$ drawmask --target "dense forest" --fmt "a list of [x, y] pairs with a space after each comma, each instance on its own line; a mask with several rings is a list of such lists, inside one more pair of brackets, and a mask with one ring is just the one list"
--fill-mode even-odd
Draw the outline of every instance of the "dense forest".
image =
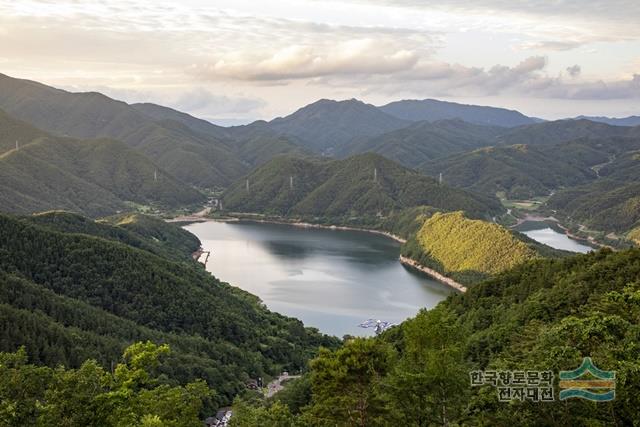
[[[312, 363], [310, 373], [289, 387], [287, 392], [266, 400], [250, 394], [235, 400], [232, 425], [237, 427], [258, 425], [265, 420], [271, 425], [291, 426], [506, 425], [566, 425], [579, 426], [612, 425], [623, 426], [636, 425], [640, 416], [640, 351], [637, 345], [640, 335], [640, 249], [619, 252], [606, 250], [559, 260], [532, 260], [471, 288], [466, 294], [455, 294], [434, 309], [421, 311], [417, 316], [375, 338], [350, 340], [337, 351], [324, 350]], [[472, 387], [470, 372], [479, 371], [552, 371], [553, 398], [545, 403], [517, 397], [508, 402], [499, 401], [497, 388], [490, 384]], [[582, 399], [559, 400], [558, 371], [576, 369], [585, 357], [590, 357], [600, 369], [615, 371], [615, 400], [597, 403]]]
[[569, 255], [568, 253], [554, 249], [534, 241], [522, 234], [512, 231], [493, 223], [466, 218], [462, 212], [436, 213], [426, 220], [421, 227], [402, 248], [402, 254], [417, 261], [421, 264], [464, 284], [474, 283], [511, 268], [526, 261], [541, 257], [556, 257]]
[[377, 154], [367, 153], [340, 160], [328, 160], [320, 158], [277, 157], [230, 187], [223, 195], [224, 209], [233, 212], [247, 212], [305, 218], [315, 221], [331, 218], [336, 222], [348, 222], [356, 217], [381, 217], [409, 208], [428, 206], [441, 210], [463, 210], [473, 217], [488, 218], [503, 211], [498, 199], [491, 196], [482, 196], [442, 185], [433, 179], [406, 168]]
[[[159, 371], [170, 384], [184, 384], [195, 379], [202, 379], [217, 392], [207, 409], [229, 402], [249, 378], [268, 377], [284, 369], [299, 370], [320, 346], [335, 347], [339, 341], [304, 327], [300, 321], [269, 312], [256, 297], [216, 280], [185, 253], [200, 243], [195, 239], [158, 220], [137, 220], [123, 217], [97, 223], [68, 214], [54, 213], [33, 217], [0, 216], [0, 351], [12, 352], [23, 345], [31, 363], [54, 367], [60, 364], [76, 369], [89, 357], [107, 369], [129, 344], [139, 341], [170, 344], [173, 351]], [[177, 243], [172, 255], [167, 255], [170, 247]]]

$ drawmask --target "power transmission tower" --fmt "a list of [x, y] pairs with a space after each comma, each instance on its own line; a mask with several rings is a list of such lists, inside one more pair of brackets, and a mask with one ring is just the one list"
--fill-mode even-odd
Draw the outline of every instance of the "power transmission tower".
[[16, 151], [20, 150], [19, 149], [19, 142], [20, 141], [16, 140]]
[[439, 176], [439, 184], [442, 185], [443, 179], [442, 173], [440, 173]]
[[246, 189], [247, 193], [249, 193], [250, 187], [250, 183], [248, 178], [246, 181]]
[[157, 182], [157, 170], [158, 169], [154, 170], [154, 182]]
[[294, 185], [293, 176], [290, 176], [290, 189], [293, 190]]
[[374, 182], [377, 182], [377, 168], [374, 168]]

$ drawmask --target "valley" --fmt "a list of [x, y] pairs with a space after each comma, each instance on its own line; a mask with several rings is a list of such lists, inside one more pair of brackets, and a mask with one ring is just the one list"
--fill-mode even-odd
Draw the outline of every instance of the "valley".
[[[502, 424], [512, 416], [492, 397], [467, 387], [469, 369], [512, 368], [515, 360], [536, 368], [571, 369], [583, 353], [596, 355], [629, 379], [616, 390], [622, 398], [611, 406], [625, 422], [634, 418], [638, 327], [637, 266], [640, 223], [640, 127], [620, 126], [635, 123], [598, 117], [546, 121], [511, 110], [427, 99], [397, 101], [378, 106], [355, 99], [315, 101], [285, 116], [225, 128], [173, 108], [147, 102], [126, 103], [96, 92], [75, 93], [0, 73], [0, 373], [25, 379], [35, 370], [42, 385], [25, 390], [21, 382], [0, 385], [0, 397], [12, 407], [10, 426], [60, 421], [69, 397], [82, 395], [92, 409], [78, 412], [83, 419], [68, 425], [112, 425], [116, 417], [134, 425], [154, 426], [149, 414], [177, 425], [188, 418], [190, 426], [231, 405], [232, 425], [285, 425], [341, 425], [355, 413], [385, 420], [360, 425], [448, 425], [450, 421], [434, 418], [444, 408], [458, 424]], [[561, 405], [533, 408], [524, 402], [511, 405], [527, 425]], [[288, 370], [297, 374], [278, 394], [258, 389], [260, 384], [276, 384]], [[567, 420], [584, 407], [571, 402], [562, 407]], [[608, 418], [610, 410], [591, 411], [593, 424]], [[368, 319], [388, 327], [375, 330], [358, 326]], [[84, 389], [84, 377], [104, 385]], [[353, 397], [369, 401], [366, 410], [352, 402]], [[114, 394], [133, 397], [109, 401]]]

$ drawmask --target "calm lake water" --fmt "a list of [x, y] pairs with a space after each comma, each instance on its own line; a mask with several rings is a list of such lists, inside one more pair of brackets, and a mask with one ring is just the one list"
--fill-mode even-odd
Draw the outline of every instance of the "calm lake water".
[[307, 326], [314, 326], [326, 333], [341, 336], [345, 334], [360, 335], [372, 335], [372, 330], [359, 328], [358, 324], [370, 317], [397, 323], [415, 315], [422, 307], [431, 308], [451, 293], [451, 289], [431, 279], [405, 269], [398, 261], [400, 244], [392, 240], [372, 233], [295, 227], [291, 226], [245, 222], [201, 222], [184, 227], [202, 240], [203, 248], [212, 252], [206, 269], [220, 279], [259, 296], [271, 310], [301, 319]]
[[541, 221], [528, 221], [515, 228], [529, 237], [539, 242], [558, 249], [581, 253], [586, 253], [595, 250], [591, 247], [583, 244], [576, 240], [570, 238], [565, 234], [557, 231], [549, 227], [549, 225]]

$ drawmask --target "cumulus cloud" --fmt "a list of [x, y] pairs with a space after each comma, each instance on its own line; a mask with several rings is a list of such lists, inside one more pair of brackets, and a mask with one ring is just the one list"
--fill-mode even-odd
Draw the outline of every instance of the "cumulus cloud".
[[298, 45], [290, 46], [262, 56], [255, 55], [251, 56], [232, 54], [224, 55], [211, 64], [193, 66], [193, 72], [204, 78], [214, 78], [224, 77], [241, 80], [284, 80], [319, 77], [331, 75], [378, 74], [387, 74], [414, 68], [419, 58], [418, 52], [402, 48], [397, 44], [366, 38], [345, 41], [332, 46], [306, 46]]

